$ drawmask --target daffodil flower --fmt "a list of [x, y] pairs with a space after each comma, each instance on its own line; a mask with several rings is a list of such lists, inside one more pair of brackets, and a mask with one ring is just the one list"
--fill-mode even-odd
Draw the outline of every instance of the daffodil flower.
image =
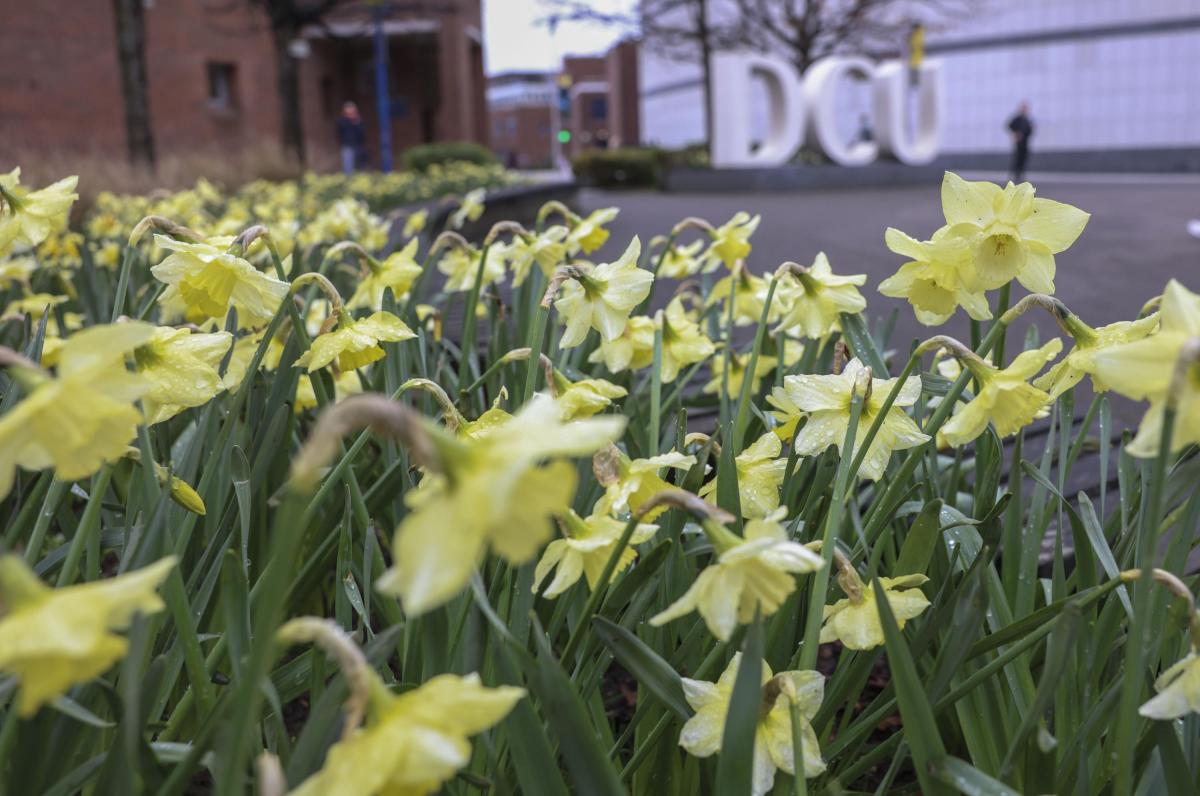
[[[1096, 377], [1116, 392], [1134, 399], [1149, 399], [1150, 406], [1141, 421], [1137, 434], [1126, 450], [1136, 457], [1152, 457], [1158, 455], [1167, 396], [1180, 355], [1188, 344], [1200, 337], [1200, 295], [1190, 291], [1173, 278], [1167, 285], [1162, 295], [1159, 330], [1150, 336], [1097, 351], [1093, 356]], [[1176, 396], [1176, 421], [1172, 438], [1173, 453], [1200, 439], [1200, 365], [1192, 364], [1180, 385], [1181, 393]]]
[[514, 238], [507, 253], [508, 268], [513, 272], [513, 286], [521, 286], [527, 278], [535, 262], [547, 278], [551, 277], [556, 267], [565, 261], [567, 254], [567, 248], [564, 242], [568, 234], [567, 228], [562, 226], [552, 226], [539, 234], [526, 236], [518, 235]]
[[566, 421], [593, 416], [608, 407], [614, 399], [624, 397], [628, 394], [625, 388], [603, 379], [582, 379], [572, 383], [556, 371], [555, 376], [558, 392], [556, 399]]
[[600, 334], [602, 341], [611, 342], [619, 337], [628, 323], [630, 314], [649, 294], [653, 277], [650, 272], [637, 267], [641, 247], [639, 239], [635, 236], [618, 261], [586, 270], [577, 266], [563, 282], [555, 306], [566, 326], [560, 342], [560, 348], [572, 348], [583, 342], [589, 330], [595, 328]]
[[608, 239], [611, 233], [603, 226], [612, 222], [619, 213], [619, 208], [611, 207], [594, 211], [585, 218], [575, 220], [565, 241], [569, 254], [574, 255], [581, 251], [585, 254], [590, 254], [600, 248]]
[[[861, 446], [861, 441], [896, 384], [898, 379], [870, 379], [870, 388], [866, 389], [868, 371], [856, 357], [846, 364], [840, 375], [791, 375], [784, 379], [784, 400], [809, 415], [808, 421], [795, 438], [795, 447], [799, 456], [813, 456], [836, 444], [842, 457], [854, 457]], [[902, 409], [915, 403], [921, 392], [920, 377], [910, 377], [903, 384], [862, 461], [857, 476], [871, 480], [881, 479], [893, 451], [908, 449], [927, 442], [929, 438]], [[842, 450], [849, 424], [851, 399], [856, 392], [864, 398], [860, 414], [854, 450], [849, 452]]]
[[[799, 406], [786, 387], [776, 386], [766, 398], [767, 403], [774, 408], [769, 412], [775, 423], [773, 430], [780, 439], [790, 442], [795, 434], [796, 428], [800, 421], [805, 415], [805, 411]], [[787, 380], [785, 376], [785, 385]]]
[[809, 338], [818, 339], [840, 329], [840, 313], [855, 314], [865, 310], [866, 302], [857, 288], [866, 282], [866, 274], [846, 276], [834, 274], [824, 252], [819, 252], [810, 268], [793, 270], [780, 277], [777, 294], [783, 308], [778, 329], [787, 332], [798, 332]]
[[1190, 713], [1200, 713], [1200, 658], [1195, 651], [1190, 651], [1188, 655], [1165, 670], [1155, 681], [1155, 688], [1159, 693], [1142, 705], [1139, 709], [1139, 714], [1150, 719], [1169, 720], [1180, 718]]
[[[749, 353], [742, 355], [734, 353], [729, 357], [728, 386], [728, 396], [733, 397], [738, 396], [748, 372], [751, 357]], [[711, 378], [705, 385], [702, 391], [707, 394], [719, 394], [725, 381], [724, 356], [715, 356], [710, 361]], [[775, 368], [777, 361], [775, 357], [760, 354], [756, 362], [754, 373], [751, 377], [751, 392], [757, 394], [762, 379]]]
[[[350, 396], [360, 394], [363, 390], [360, 374], [366, 371], [361, 369], [340, 371], [333, 376], [334, 388], [333, 404]], [[306, 410], [316, 408], [319, 403], [310, 376], [302, 374], [297, 382], [294, 411], [298, 414]]]
[[1031, 292], [1049, 294], [1054, 293], [1055, 254], [1065, 251], [1081, 234], [1090, 217], [1088, 213], [1066, 204], [1034, 196], [1035, 188], [1027, 182], [1016, 185], [1010, 182], [1004, 189], [987, 181], [973, 182], [964, 180], [952, 172], [945, 172], [941, 191], [942, 207], [951, 234], [966, 238], [971, 242], [975, 271], [979, 285], [986, 289], [999, 288], [1015, 278]]
[[420, 488], [406, 496], [412, 510], [395, 532], [395, 563], [376, 584], [382, 591], [400, 596], [407, 614], [416, 616], [453, 598], [466, 584], [483, 551], [489, 547], [510, 563], [520, 564], [532, 559], [551, 533], [549, 518], [565, 513], [575, 492], [575, 467], [564, 458], [590, 454], [618, 437], [627, 421], [620, 417], [589, 418], [568, 423], [561, 422], [561, 411], [554, 400], [541, 394], [506, 422], [479, 438], [454, 440], [435, 426], [427, 430], [440, 458], [441, 472], [427, 474]]
[[1080, 382], [1085, 375], [1090, 375], [1095, 392], [1104, 392], [1108, 390], [1107, 384], [1097, 376], [1096, 356], [1104, 351], [1117, 346], [1147, 338], [1159, 327], [1159, 319], [1156, 313], [1132, 322], [1118, 322], [1094, 329], [1087, 327], [1075, 316], [1069, 316], [1066, 322], [1075, 344], [1071, 351], [1045, 373], [1033, 382], [1034, 386], [1049, 393], [1050, 399], [1054, 400]]
[[126, 654], [128, 641], [117, 633], [128, 628], [137, 614], [154, 614], [165, 607], [155, 592], [177, 562], [170, 556], [142, 569], [106, 580], [53, 589], [43, 584], [25, 562], [15, 555], [0, 556], [0, 593], [3, 599], [4, 616], [0, 619], [0, 670], [15, 676], [21, 685], [16, 709], [23, 718], [33, 715], [41, 706], [65, 694], [70, 687], [91, 681], [105, 672]]
[[974, 321], [990, 320], [992, 316], [983, 288], [978, 283], [974, 268], [973, 248], [969, 239], [951, 233], [951, 227], [945, 226], [935, 232], [929, 241], [919, 241], [894, 228], [887, 228], [885, 235], [886, 246], [892, 251], [910, 259], [896, 274], [880, 283], [878, 290], [883, 295], [908, 300], [921, 324], [932, 326], [946, 323], [960, 305]]
[[69, 212], [78, 195], [75, 191], [79, 178], [75, 176], [67, 177], [39, 190], [30, 191], [19, 185], [20, 169], [16, 168], [7, 174], [0, 174], [0, 256], [14, 245], [38, 246], [53, 232], [66, 227]]
[[[594, 513], [617, 514], [637, 511], [653, 496], [672, 487], [660, 475], [664, 469], [687, 470], [696, 463], [695, 457], [674, 451], [645, 459], [630, 459], [613, 445], [596, 454], [593, 467], [597, 480], [607, 489], [594, 509]], [[659, 506], [642, 517], [649, 522], [667, 510], [667, 506]]]
[[153, 337], [154, 327], [143, 322], [93, 326], [69, 337], [59, 351], [56, 377], [19, 365], [9, 367], [9, 374], [24, 388], [26, 397], [0, 418], [0, 500], [11, 490], [17, 465], [30, 471], [53, 467], [58, 480], [75, 481], [94, 474], [105, 463], [121, 456], [143, 418], [134, 403], [152, 386], [148, 380], [125, 369], [124, 358]]
[[411, 238], [420, 234], [426, 227], [428, 221], [429, 213], [428, 209], [422, 208], [410, 214], [405, 221], [402, 232], [402, 235], [407, 238]]
[[658, 273], [660, 277], [672, 279], [683, 279], [694, 275], [700, 271], [703, 261], [700, 256], [700, 249], [704, 242], [700, 240], [696, 240], [691, 243], [684, 245], [672, 244], [670, 248], [661, 254], [662, 260]]
[[[720, 317], [723, 323], [728, 316], [728, 301], [732, 298], [734, 305], [733, 319], [736, 326], [756, 324], [760, 321], [769, 284], [768, 279], [752, 275], [745, 269], [744, 264], [736, 264], [731, 273], [718, 281], [710, 291], [706, 304], [708, 307], [721, 302]], [[769, 320], [773, 320], [779, 316], [778, 305], [773, 302]]]
[[423, 270], [415, 259], [417, 251], [418, 241], [414, 238], [400, 250], [393, 253], [381, 262], [369, 264], [367, 272], [359, 282], [352, 296], [346, 304], [347, 309], [365, 309], [378, 310], [382, 308], [385, 291], [390, 288], [397, 301], [401, 300], [408, 292]]
[[714, 637], [727, 642], [737, 625], [752, 622], [756, 614], [766, 617], [774, 614], [795, 588], [795, 574], [813, 573], [825, 564], [822, 557], [800, 543], [792, 541], [780, 522], [787, 510], [780, 508], [766, 516], [746, 522], [744, 537], [740, 537], [711, 520], [705, 520], [703, 527], [717, 554], [715, 562], [701, 572], [688, 590], [670, 606], [650, 619], [651, 625], [658, 626], [697, 610]]
[[172, 252], [166, 259], [151, 268], [153, 276], [168, 286], [159, 300], [166, 309], [192, 317], [223, 319], [231, 308], [236, 308], [239, 326], [247, 328], [263, 325], [272, 319], [280, 303], [290, 290], [288, 285], [259, 271], [246, 260], [228, 251], [232, 238], [214, 238], [198, 243], [179, 241], [164, 235], [155, 235], [155, 245]]
[[158, 327], [149, 341], [133, 351], [137, 372], [153, 385], [142, 397], [147, 424], [163, 422], [187, 409], [205, 404], [225, 388], [219, 373], [220, 363], [230, 348], [232, 338], [229, 332], [206, 334], [168, 327]]
[[310, 349], [297, 359], [296, 366], [305, 367], [311, 373], [328, 365], [335, 360], [340, 371], [352, 371], [383, 358], [385, 353], [380, 343], [385, 342], [400, 342], [417, 336], [399, 318], [385, 311], [379, 311], [366, 318], [356, 320], [343, 313], [336, 329], [316, 337], [312, 342]]
[[7, 320], [29, 317], [34, 321], [39, 321], [46, 312], [71, 300], [68, 296], [45, 293], [34, 293], [13, 300], [6, 306], [0, 319]]
[[714, 270], [722, 264], [731, 269], [739, 261], [747, 257], [751, 250], [750, 237], [756, 230], [761, 220], [760, 216], [756, 215], [752, 217], [746, 211], [739, 211], [727, 222], [711, 233], [711, 242], [703, 257], [705, 273]]
[[704, 333], [698, 323], [691, 319], [684, 308], [681, 296], [675, 296], [664, 311], [656, 314], [655, 323], [661, 325], [662, 331], [661, 382], [665, 384], [673, 382], [677, 377], [681, 368], [703, 361], [712, 355], [715, 350], [715, 345]]
[[[779, 506], [780, 497], [779, 490], [785, 475], [787, 460], [780, 457], [782, 443], [776, 434], [768, 432], [735, 457], [735, 465], [742, 516], [747, 518], [758, 519], [771, 515]], [[717, 492], [718, 478], [713, 478], [699, 490], [699, 495], [715, 503]]]
[[486, 189], [480, 188], [469, 191], [463, 198], [458, 206], [448, 219], [448, 227], [455, 230], [461, 229], [468, 222], [477, 221], [482, 215], [485, 209], [484, 202], [486, 195]]
[[[842, 559], [839, 563], [838, 581], [847, 597], [823, 608], [823, 624], [818, 643], [839, 641], [850, 650], [868, 650], [883, 645], [885, 640], [874, 589], [865, 586], [849, 562]], [[924, 612], [930, 603], [918, 587], [927, 582], [928, 578], [922, 574], [912, 574], [894, 578], [879, 578], [880, 582], [899, 629], [903, 629], [907, 622]]]
[[630, 318], [625, 328], [617, 338], [608, 342], [601, 340], [599, 346], [587, 357], [590, 363], [603, 363], [610, 372], [618, 373], [628, 369], [639, 370], [652, 364], [655, 328], [653, 319], [646, 316], [635, 316]]
[[[754, 736], [752, 796], [763, 796], [772, 790], [776, 769], [795, 776], [794, 742], [790, 708], [795, 703], [801, 714], [801, 747], [805, 778], [813, 778], [824, 772], [826, 765], [822, 758], [819, 743], [811, 724], [823, 701], [824, 677], [817, 671], [787, 671], [774, 675], [765, 660], [762, 665], [763, 702]], [[726, 720], [741, 659], [741, 652], [735, 654], [716, 683], [682, 678], [685, 698], [696, 713], [683, 725], [678, 744], [693, 756], [703, 758], [720, 752]]]
[[[626, 522], [604, 514], [594, 513], [585, 520], [569, 510], [559, 517], [559, 524], [565, 538], [553, 540], [546, 548], [536, 567], [532, 589], [538, 594], [540, 585], [553, 569], [555, 576], [542, 595], [549, 600], [557, 597], [578, 581], [581, 576], [585, 576], [590, 590], [594, 589], [626, 526]], [[637, 553], [633, 546], [649, 541], [658, 530], [658, 525], [638, 523], [612, 574], [622, 572], [636, 559]]]
[[1062, 350], [1061, 340], [1054, 338], [1040, 348], [1021, 352], [1006, 369], [998, 369], [973, 356], [960, 360], [980, 384], [979, 391], [967, 405], [956, 404], [954, 413], [941, 429], [940, 436], [949, 446], [958, 447], [968, 444], [982, 434], [990, 421], [1002, 437], [1011, 436], [1034, 420], [1051, 398], [1048, 394], [1028, 383], [1041, 369]]
[[447, 276], [445, 288], [446, 292], [460, 292], [473, 290], [481, 265], [483, 268], [481, 287], [500, 281], [505, 275], [505, 264], [503, 258], [489, 254], [486, 264], [481, 262], [481, 252], [473, 247], [463, 246], [453, 248], [446, 252], [438, 262], [438, 270]]
[[390, 794], [420, 796], [435, 793], [471, 761], [471, 745], [468, 738], [498, 724], [525, 694], [525, 690], [511, 686], [485, 687], [476, 673], [467, 675], [443, 674], [399, 695], [392, 694], [373, 670], [367, 670], [369, 693], [365, 724], [342, 738], [330, 748], [320, 769], [289, 793], [293, 796], [360, 796], [364, 794]]

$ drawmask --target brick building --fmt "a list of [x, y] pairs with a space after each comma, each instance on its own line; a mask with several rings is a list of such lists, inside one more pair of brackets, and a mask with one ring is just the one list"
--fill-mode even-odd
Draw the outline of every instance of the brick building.
[[[245, 0], [144, 0], [150, 118], [159, 156], [211, 150], [222, 151], [281, 140], [281, 126], [273, 41], [264, 13]], [[0, 0], [0, 123], [0, 163], [28, 151], [124, 155], [126, 145], [113, 4], [107, 0]], [[417, 143], [445, 140], [472, 140], [487, 144], [480, 0], [425, 0], [388, 13], [382, 25], [388, 40], [391, 130], [394, 153]], [[371, 8], [360, 0], [344, 0], [320, 26], [304, 30], [289, 49], [299, 62], [301, 107], [306, 149], [312, 162], [326, 162], [335, 148], [335, 119], [344, 100], [358, 102], [368, 131], [368, 151], [377, 159], [377, 121]]]
[[637, 44], [627, 41], [616, 45], [603, 56], [566, 57], [559, 73], [511, 73], [494, 76], [488, 79], [488, 112], [490, 117], [492, 147], [501, 159], [519, 168], [542, 168], [553, 164], [558, 151], [569, 161], [587, 149], [637, 146], [640, 136]]

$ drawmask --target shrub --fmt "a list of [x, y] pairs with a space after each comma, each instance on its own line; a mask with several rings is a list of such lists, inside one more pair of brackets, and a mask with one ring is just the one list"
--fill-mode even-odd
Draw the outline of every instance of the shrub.
[[423, 172], [435, 165], [443, 165], [453, 162], [466, 162], [482, 165], [491, 165], [497, 163], [495, 156], [486, 148], [477, 143], [463, 141], [426, 144], [413, 147], [405, 151], [403, 157], [405, 168]]
[[587, 150], [575, 158], [572, 163], [573, 174], [588, 184], [600, 187], [644, 187], [656, 185], [660, 174], [659, 151], [654, 149], [629, 147], [613, 150]]

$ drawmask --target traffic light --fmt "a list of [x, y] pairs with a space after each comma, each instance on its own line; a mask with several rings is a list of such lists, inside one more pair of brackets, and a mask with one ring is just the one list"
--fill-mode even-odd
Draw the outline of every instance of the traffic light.
[[566, 144], [570, 142], [572, 136], [570, 131], [563, 129], [558, 131], [557, 138], [560, 143]]

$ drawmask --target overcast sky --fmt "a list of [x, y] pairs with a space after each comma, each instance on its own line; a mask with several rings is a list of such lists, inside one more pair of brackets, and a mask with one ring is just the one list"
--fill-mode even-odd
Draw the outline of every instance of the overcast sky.
[[[620, 31], [601, 26], [576, 23], [562, 23], [552, 37], [546, 25], [535, 24], [554, 6], [544, 0], [483, 0], [486, 72], [490, 75], [513, 71], [556, 69], [563, 55], [584, 55], [602, 53], [620, 36]], [[633, 7], [637, 0], [592, 0], [592, 4], [599, 9], [624, 11]]]

